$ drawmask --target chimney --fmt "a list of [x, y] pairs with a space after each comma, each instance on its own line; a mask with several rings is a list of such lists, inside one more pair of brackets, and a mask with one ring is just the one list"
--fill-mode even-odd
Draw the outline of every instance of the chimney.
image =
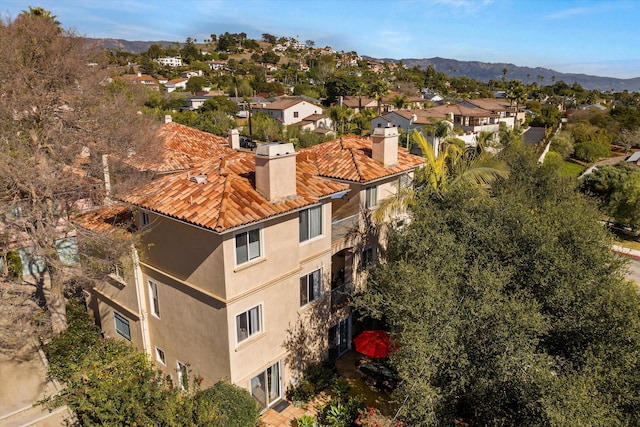
[[256, 190], [272, 202], [277, 201], [296, 196], [296, 154], [292, 143], [281, 144], [276, 143], [272, 144], [258, 145], [255, 157], [255, 182]]
[[375, 128], [372, 137], [372, 159], [380, 163], [385, 167], [396, 165], [398, 162], [398, 133], [396, 127], [387, 127]]
[[171, 123], [172, 121], [172, 116], [170, 115], [165, 115], [164, 118], [164, 123]]
[[229, 129], [228, 134], [228, 142], [229, 146], [233, 149], [239, 149], [240, 147], [240, 140], [239, 133], [238, 129]]

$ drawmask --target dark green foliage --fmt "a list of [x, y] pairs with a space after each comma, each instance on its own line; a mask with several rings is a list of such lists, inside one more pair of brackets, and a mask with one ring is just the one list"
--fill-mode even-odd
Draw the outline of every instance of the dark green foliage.
[[337, 372], [334, 363], [328, 359], [324, 361], [310, 365], [304, 370], [303, 377], [309, 382], [314, 385], [315, 391], [318, 392], [328, 387], [333, 384], [337, 377]]
[[238, 111], [238, 107], [236, 103], [232, 101], [226, 96], [214, 96], [214, 97], [207, 99], [199, 109], [201, 112], [212, 111], [221, 111], [230, 115], [234, 114]]
[[287, 391], [287, 399], [294, 402], [308, 402], [316, 393], [314, 385], [306, 379], [302, 379], [294, 386], [290, 387]]
[[197, 395], [197, 400], [201, 403], [205, 401], [211, 402], [218, 417], [217, 422], [213, 425], [223, 427], [252, 427], [258, 424], [260, 412], [256, 402], [246, 390], [223, 381], [219, 381], [215, 385], [208, 389], [201, 392]]
[[394, 395], [401, 406], [401, 417], [411, 425], [452, 425], [457, 417], [479, 425], [637, 425], [640, 414], [640, 400], [634, 392], [640, 385], [640, 298], [634, 286], [623, 280], [623, 261], [610, 251], [611, 238], [599, 222], [599, 213], [586, 198], [575, 192], [571, 180], [559, 176], [553, 167], [537, 166], [534, 154], [515, 147], [504, 154], [513, 170], [509, 179], [496, 185], [491, 196], [460, 187], [440, 199], [426, 196], [418, 199], [414, 208], [414, 222], [390, 237], [386, 263], [381, 263], [370, 272], [367, 291], [356, 299], [357, 308], [371, 317], [385, 321], [400, 347], [390, 360], [402, 381]]
[[6, 253], [5, 259], [7, 264], [7, 268], [8, 276], [10, 280], [19, 280], [22, 276], [23, 268], [22, 261], [19, 254], [14, 251], [10, 251]]

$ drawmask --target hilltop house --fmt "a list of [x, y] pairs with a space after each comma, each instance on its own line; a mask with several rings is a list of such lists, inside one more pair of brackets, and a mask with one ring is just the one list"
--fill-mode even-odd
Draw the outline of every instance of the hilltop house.
[[[238, 132], [231, 132], [228, 139], [216, 137], [201, 141], [199, 132], [167, 123], [163, 153], [147, 168], [156, 171], [155, 179], [123, 196], [121, 203], [75, 219], [89, 228], [99, 228], [112, 221], [118, 209], [132, 212], [138, 229], [143, 230], [139, 252], [135, 250], [131, 268], [116, 269], [112, 279], [91, 290], [90, 306], [105, 335], [130, 341], [153, 357], [158, 367], [179, 383], [191, 373], [203, 376], [206, 386], [224, 378], [248, 390], [264, 410], [283, 399], [286, 387], [298, 380], [304, 361], [341, 355], [351, 347], [351, 320], [349, 307], [345, 305], [345, 291], [362, 279], [365, 266], [374, 259], [380, 242], [377, 233], [354, 233], [381, 199], [392, 196], [401, 180], [409, 179], [424, 160], [399, 147], [396, 128], [377, 128], [372, 138], [346, 137], [295, 152], [292, 144], [261, 144], [255, 153], [238, 149]], [[142, 169], [145, 159], [141, 155], [129, 163]]]

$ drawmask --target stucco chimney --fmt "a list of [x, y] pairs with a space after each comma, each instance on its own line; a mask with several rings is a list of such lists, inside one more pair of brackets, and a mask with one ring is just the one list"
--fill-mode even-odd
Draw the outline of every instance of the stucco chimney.
[[292, 143], [280, 144], [273, 144], [258, 145], [255, 157], [255, 181], [256, 189], [271, 202], [277, 201], [296, 196], [296, 154]]
[[164, 123], [171, 123], [172, 121], [172, 116], [170, 115], [165, 115], [164, 118]]
[[233, 149], [240, 149], [240, 140], [239, 133], [238, 129], [229, 129], [228, 134], [228, 142], [229, 146]]
[[398, 132], [396, 127], [383, 127], [375, 128], [372, 137], [372, 159], [380, 163], [385, 167], [396, 165], [398, 162]]

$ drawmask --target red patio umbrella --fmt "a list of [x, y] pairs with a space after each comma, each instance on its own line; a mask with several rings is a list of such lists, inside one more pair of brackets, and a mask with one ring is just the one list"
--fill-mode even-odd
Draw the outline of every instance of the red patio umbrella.
[[372, 358], [383, 358], [388, 356], [388, 355], [396, 350], [395, 346], [391, 341], [387, 332], [382, 330], [370, 330], [362, 332], [359, 336], [357, 336], [354, 340], [356, 351]]

